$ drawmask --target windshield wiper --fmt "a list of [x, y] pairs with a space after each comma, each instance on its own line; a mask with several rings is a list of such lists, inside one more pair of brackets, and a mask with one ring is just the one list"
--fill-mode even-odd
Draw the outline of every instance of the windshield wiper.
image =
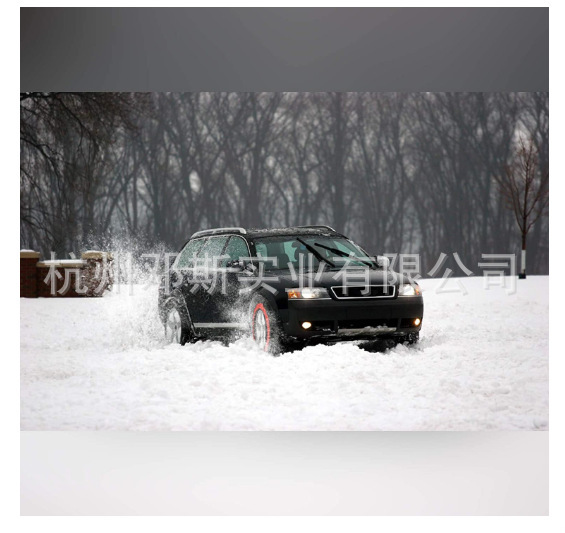
[[374, 264], [357, 257], [353, 254], [350, 254], [344, 251], [318, 243], [314, 243], [315, 246], [318, 246], [338, 255], [352, 259], [353, 259], [366, 265], [370, 268], [374, 269], [376, 268]]
[[304, 241], [299, 237], [296, 237], [296, 240], [304, 245], [319, 261], [323, 261], [327, 263], [333, 268], [337, 267], [336, 266], [335, 264], [320, 254], [321, 253]]

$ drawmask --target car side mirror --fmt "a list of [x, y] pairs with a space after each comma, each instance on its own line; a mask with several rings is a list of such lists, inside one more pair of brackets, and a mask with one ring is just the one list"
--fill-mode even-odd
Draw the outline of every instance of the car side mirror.
[[244, 264], [244, 271], [248, 272], [251, 274], [256, 274], [258, 270], [257, 266], [250, 261], [245, 261]]
[[390, 260], [388, 257], [384, 256], [377, 256], [377, 265], [385, 270], [389, 270], [390, 268]]
[[232, 260], [227, 262], [226, 267], [237, 270], [241, 272], [247, 272], [252, 274], [256, 273], [257, 267], [249, 260], [245, 260], [238, 259]]
[[226, 268], [236, 269], [240, 271], [242, 271], [245, 269], [245, 265], [242, 260], [236, 259], [235, 260], [231, 260], [226, 263]]

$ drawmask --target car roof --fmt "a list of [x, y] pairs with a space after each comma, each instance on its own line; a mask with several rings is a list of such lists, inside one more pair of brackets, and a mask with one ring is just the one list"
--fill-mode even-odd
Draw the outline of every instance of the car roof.
[[191, 239], [210, 236], [229, 235], [236, 235], [251, 239], [267, 237], [303, 235], [320, 235], [343, 236], [328, 226], [293, 226], [295, 227], [271, 228], [252, 228], [246, 229], [239, 227], [234, 227], [218, 228], [199, 231], [192, 235]]
[[331, 235], [335, 236], [340, 234], [334, 230], [328, 227], [323, 227], [290, 227], [266, 229], [255, 229], [255, 228], [247, 230], [247, 237], [253, 239], [255, 238], [268, 237], [302, 235]]

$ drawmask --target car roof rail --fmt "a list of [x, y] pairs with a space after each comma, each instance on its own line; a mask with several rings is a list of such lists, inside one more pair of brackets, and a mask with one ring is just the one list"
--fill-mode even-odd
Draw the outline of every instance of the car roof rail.
[[327, 229], [337, 233], [337, 231], [333, 228], [327, 225], [307, 225], [305, 226], [297, 226], [297, 228], [313, 228], [311, 229], [320, 228]]
[[215, 228], [204, 230], [198, 231], [191, 235], [191, 239], [196, 237], [200, 237], [220, 233], [230, 232], [234, 233], [243, 234], [245, 235], [247, 232], [244, 228], [240, 227], [225, 227], [221, 228]]

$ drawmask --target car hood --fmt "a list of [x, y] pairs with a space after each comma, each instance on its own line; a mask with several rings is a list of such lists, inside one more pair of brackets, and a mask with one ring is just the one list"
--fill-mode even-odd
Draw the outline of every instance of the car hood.
[[381, 270], [371, 270], [355, 268], [349, 269], [325, 271], [321, 274], [316, 272], [307, 272], [302, 275], [302, 283], [300, 283], [300, 277], [295, 276], [294, 278], [289, 274], [281, 275], [279, 279], [286, 287], [308, 286], [328, 288], [334, 286], [356, 286], [368, 284], [369, 285], [390, 285], [408, 282], [403, 275], [389, 270], [385, 271]]

